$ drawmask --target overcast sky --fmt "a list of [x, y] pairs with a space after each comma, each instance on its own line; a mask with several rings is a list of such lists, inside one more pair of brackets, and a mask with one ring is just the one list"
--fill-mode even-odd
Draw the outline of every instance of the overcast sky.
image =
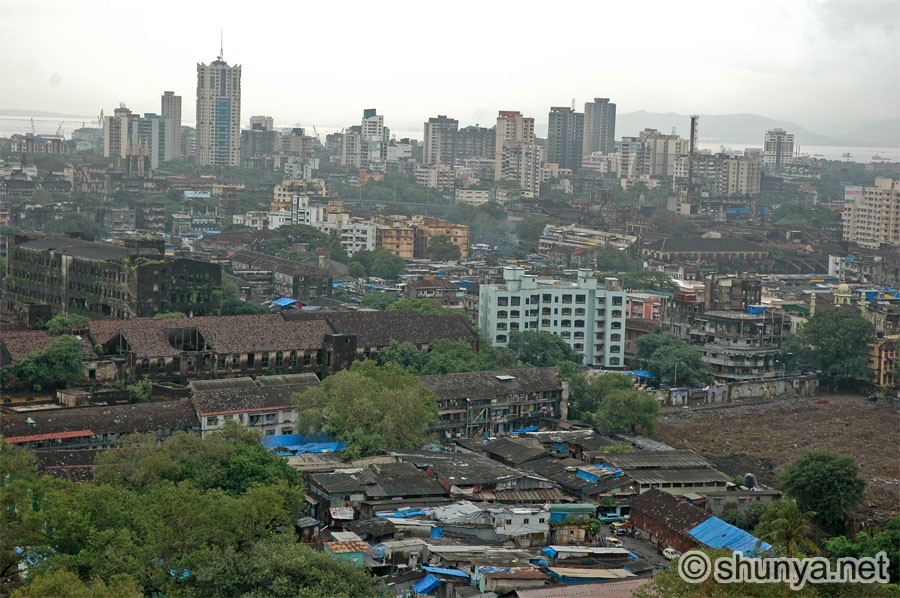
[[218, 55], [220, 26], [224, 31], [224, 57], [229, 64], [242, 64], [242, 122], [259, 113], [273, 116], [276, 123], [332, 128], [358, 124], [363, 108], [376, 107], [394, 131], [419, 131], [427, 117], [446, 113], [464, 124], [492, 125], [499, 109], [521, 110], [545, 130], [549, 106], [576, 104], [579, 110], [594, 97], [611, 97], [621, 113], [639, 111], [717, 114], [754, 113], [792, 121], [819, 133], [900, 116], [900, 0], [802, 1], [682, 1], [498, 2], [489, 0], [353, 2], [334, 0], [309, 1], [197, 2], [193, 0], [145, 2], [108, 2], [97, 0], [0, 0], [0, 109], [35, 109], [81, 115], [109, 114], [122, 101], [135, 112], [158, 112], [161, 92], [170, 89], [183, 96], [183, 124], [192, 125], [195, 110], [196, 62], [210, 62]]

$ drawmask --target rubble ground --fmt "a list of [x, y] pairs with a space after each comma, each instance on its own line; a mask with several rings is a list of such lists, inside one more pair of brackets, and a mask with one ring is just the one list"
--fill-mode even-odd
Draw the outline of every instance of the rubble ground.
[[708, 410], [685, 409], [661, 414], [655, 438], [676, 448], [692, 450], [704, 456], [725, 474], [737, 476], [752, 471], [764, 485], [774, 486], [777, 473], [808, 451], [819, 449], [852, 456], [857, 460], [861, 475], [867, 482], [862, 513], [870, 521], [882, 522], [900, 514], [900, 413], [895, 407], [883, 402], [872, 404], [865, 397], [850, 395], [822, 395], [812, 398]]

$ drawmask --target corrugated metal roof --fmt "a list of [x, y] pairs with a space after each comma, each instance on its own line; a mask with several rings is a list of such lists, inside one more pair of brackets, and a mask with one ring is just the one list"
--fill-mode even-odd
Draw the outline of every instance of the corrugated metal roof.
[[700, 542], [712, 548], [725, 548], [750, 554], [758, 552], [765, 552], [772, 548], [770, 544], [763, 542], [747, 532], [713, 516], [694, 527], [688, 533]]

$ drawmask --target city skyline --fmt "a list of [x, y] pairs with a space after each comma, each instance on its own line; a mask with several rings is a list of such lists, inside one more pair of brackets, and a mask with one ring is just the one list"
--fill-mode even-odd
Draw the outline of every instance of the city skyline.
[[[596, 6], [578, 3], [563, 11], [540, 14], [463, 2], [454, 6], [454, 14], [404, 2], [366, 13], [366, 19], [346, 18], [366, 5], [282, 7], [264, 2], [253, 6], [259, 15], [273, 14], [250, 27], [243, 12], [223, 10], [213, 18], [200, 6], [161, 2], [151, 11], [125, 4], [108, 17], [98, 1], [53, 6], [8, 1], [1, 10], [0, 49], [6, 58], [0, 77], [0, 108], [93, 114], [124, 102], [136, 112], [158, 112], [160, 94], [167, 89], [185, 97], [182, 124], [194, 123], [195, 64], [213, 61], [218, 52], [220, 28], [224, 30], [224, 58], [229, 64], [245, 66], [242, 114], [245, 121], [253, 114], [271, 114], [278, 123], [339, 128], [357, 123], [361, 108], [375, 105], [394, 131], [420, 130], [427, 118], [443, 113], [465, 125], [490, 126], [499, 110], [516, 110], [536, 119], [542, 133], [549, 107], [575, 104], [577, 111], [596, 97], [611, 97], [621, 114], [639, 111], [724, 114], [754, 113], [797, 122], [821, 131], [897, 117], [900, 104], [900, 4], [872, 1], [854, 4], [840, 2], [762, 3], [752, 11], [718, 3], [692, 2], [687, 7], [655, 2], [603, 6], [603, 29], [592, 18], [567, 18], [582, 11], [587, 17]], [[27, 43], [34, 30], [46, 37], [80, 35], [92, 40], [71, 54]], [[528, 45], [517, 36], [500, 35], [491, 24], [505, 22], [503, 31], [522, 31], [566, 44], [563, 54], [548, 53], [549, 43]], [[135, 40], [160, 39], [152, 44], [136, 44], [102, 34], [109, 18], [126, 23]], [[486, 68], [492, 56], [505, 56], [511, 42], [519, 49], [502, 69]], [[865, 100], [848, 105], [854, 91], [865, 89]]]

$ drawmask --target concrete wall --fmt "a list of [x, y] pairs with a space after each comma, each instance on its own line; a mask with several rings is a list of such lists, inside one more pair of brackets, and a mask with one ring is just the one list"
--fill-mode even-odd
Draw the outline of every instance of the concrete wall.
[[672, 406], [695, 406], [734, 403], [764, 399], [768, 400], [785, 399], [815, 395], [818, 388], [818, 378], [811, 376], [729, 383], [725, 385], [715, 385], [705, 389], [688, 389], [684, 388], [670, 389], [666, 404]]

